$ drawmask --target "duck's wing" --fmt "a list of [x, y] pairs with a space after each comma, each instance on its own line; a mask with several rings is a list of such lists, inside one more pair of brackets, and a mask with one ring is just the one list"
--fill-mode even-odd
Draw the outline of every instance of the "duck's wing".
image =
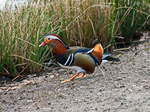
[[68, 49], [67, 50], [63, 55], [59, 55], [55, 56], [57, 61], [58, 62], [62, 64], [63, 65], [68, 66], [73, 65], [75, 55], [78, 53], [82, 53], [86, 54], [90, 49], [82, 47], [71, 47]]
[[86, 71], [88, 73], [93, 73], [95, 69], [96, 64], [94, 60], [91, 56], [91, 55], [84, 53], [76, 53], [74, 57], [74, 60], [73, 65], [76, 66], [80, 67]]
[[75, 57], [74, 64], [73, 64], [70, 66], [66, 66], [59, 63], [58, 64], [63, 68], [73, 70], [77, 73], [74, 74], [85, 73], [93, 73], [95, 69], [95, 63], [93, 59], [88, 55], [86, 54], [79, 53], [75, 55]]

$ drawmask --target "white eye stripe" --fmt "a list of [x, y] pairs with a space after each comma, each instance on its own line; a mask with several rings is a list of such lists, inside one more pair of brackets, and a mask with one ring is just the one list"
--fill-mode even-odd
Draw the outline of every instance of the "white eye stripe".
[[52, 35], [47, 35], [49, 36], [45, 36], [49, 39], [54, 39], [61, 40], [57, 37]]
[[67, 47], [65, 43], [60, 39], [56, 36], [54, 35], [46, 35], [48, 36], [44, 36], [46, 37], [50, 40], [55, 39], [53, 40], [58, 40], [62, 43], [63, 43], [64, 46]]

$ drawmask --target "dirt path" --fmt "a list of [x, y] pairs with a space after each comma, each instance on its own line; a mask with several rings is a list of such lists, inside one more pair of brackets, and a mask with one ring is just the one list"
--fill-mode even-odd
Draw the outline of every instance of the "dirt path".
[[97, 68], [95, 72], [88, 77], [84, 79], [80, 80], [76, 80], [72, 82], [64, 84], [61, 84], [59, 81], [66, 78], [66, 70], [61, 69], [39, 74], [33, 75], [26, 79], [21, 82], [17, 82], [0, 86], [0, 112], [150, 112], [150, 41], [144, 43], [132, 48], [130, 51], [126, 52], [120, 56], [120, 63], [107, 63], [100, 66], [100, 69]]

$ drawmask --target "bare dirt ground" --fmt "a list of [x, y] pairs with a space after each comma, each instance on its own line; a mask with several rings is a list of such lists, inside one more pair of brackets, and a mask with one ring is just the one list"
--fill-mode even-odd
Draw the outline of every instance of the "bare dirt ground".
[[67, 70], [61, 69], [54, 69], [44, 73], [29, 75], [28, 78], [20, 82], [4, 83], [0, 85], [0, 112], [150, 112], [150, 40], [147, 40], [146, 42], [138, 44], [137, 46], [133, 46], [127, 51], [118, 51], [121, 53], [120, 57], [120, 62], [114, 63], [107, 63], [100, 66], [98, 70], [98, 67], [93, 74], [89, 74], [87, 78], [75, 80], [75, 81], [63, 84], [60, 83], [60, 81], [67, 78]]

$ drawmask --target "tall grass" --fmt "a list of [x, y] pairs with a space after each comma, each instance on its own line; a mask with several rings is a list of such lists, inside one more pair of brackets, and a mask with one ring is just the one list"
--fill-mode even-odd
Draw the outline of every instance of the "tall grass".
[[37, 7], [33, 5], [12, 12], [8, 12], [8, 11], [0, 13], [0, 23], [1, 27], [0, 31], [1, 39], [0, 48], [1, 48], [0, 52], [1, 56], [0, 65], [1, 69], [1, 73], [5, 73], [9, 74], [10, 73], [17, 74], [25, 72], [31, 72], [40, 71], [41, 66], [39, 63], [43, 62], [42, 61], [43, 50], [39, 49], [38, 44], [39, 46], [39, 40], [41, 36], [55, 28], [55, 26], [51, 26], [54, 24], [54, 21], [51, 21], [52, 17], [51, 13], [49, 9], [42, 7], [38, 8], [34, 8]]
[[111, 37], [114, 37], [114, 38], [111, 39], [115, 39], [115, 35], [116, 36], [121, 36], [125, 38], [125, 41], [130, 41], [134, 39], [135, 38], [133, 38], [136, 32], [138, 32], [142, 31], [145, 26], [150, 19], [150, 14], [148, 12], [150, 4], [150, 1], [148, 0], [140, 0], [136, 1], [132, 0], [113, 0], [112, 13], [111, 25], [110, 23], [112, 29], [110, 29], [111, 31]]
[[[55, 0], [57, 1], [51, 0], [44, 0], [40, 1], [38, 0], [30, 4], [14, 11], [1, 11], [0, 14], [0, 70], [0, 74], [4, 75], [8, 75], [13, 74], [14, 76], [18, 74], [24, 74], [34, 72], [38, 72], [42, 70], [42, 64], [45, 59], [49, 56], [49, 51], [50, 51], [48, 47], [44, 48], [37, 47], [42, 40], [43, 35], [50, 33], [55, 33], [59, 35], [70, 45], [91, 46], [92, 40], [97, 39], [101, 40], [101, 42], [105, 45], [112, 42], [115, 36], [120, 34], [127, 37], [132, 33], [129, 29], [133, 28], [134, 33], [138, 28], [139, 30], [139, 26], [144, 24], [144, 20], [148, 17], [141, 13], [139, 13], [140, 11], [144, 12], [145, 11], [136, 5], [132, 7], [132, 5], [128, 6], [120, 6], [124, 4], [122, 4], [116, 0], [111, 1], [107, 0]], [[137, 22], [137, 16], [141, 18]], [[129, 14], [133, 16], [128, 17]], [[142, 2], [144, 8], [144, 3]], [[129, 21], [129, 25], [127, 24]], [[124, 34], [128, 33], [128, 35]]]

